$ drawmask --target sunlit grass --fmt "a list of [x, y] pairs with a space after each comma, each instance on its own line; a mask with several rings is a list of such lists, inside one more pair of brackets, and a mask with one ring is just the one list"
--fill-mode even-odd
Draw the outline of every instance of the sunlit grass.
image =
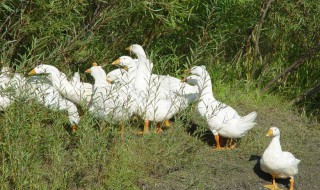
[[[66, 113], [51, 111], [30, 101], [12, 104], [5, 113], [0, 114], [1, 172], [0, 183], [1, 188], [69, 189], [78, 188], [103, 189], [218, 189], [231, 187], [238, 182], [240, 178], [235, 176], [247, 171], [248, 178], [254, 181], [260, 178], [253, 172], [254, 162], [247, 161], [253, 155], [260, 156], [270, 140], [265, 135], [266, 130], [271, 126], [278, 126], [283, 134], [281, 138], [283, 147], [291, 151], [299, 158], [304, 158], [303, 152], [304, 144], [297, 145], [298, 139], [307, 139], [306, 132], [310, 127], [306, 122], [294, 113], [285, 101], [278, 97], [267, 95], [260, 96], [257, 91], [248, 89], [238, 84], [228, 84], [214, 79], [214, 93], [216, 98], [232, 106], [242, 115], [254, 111], [258, 111], [257, 126], [253, 129], [247, 135], [237, 142], [238, 150], [217, 152], [213, 150], [213, 136], [201, 119], [196, 115], [192, 107], [177, 115], [173, 121], [173, 126], [165, 129], [164, 133], [160, 134], [151, 133], [144, 136], [135, 135], [137, 131], [141, 130], [142, 122], [136, 118], [126, 124], [124, 136], [118, 135], [118, 125], [96, 121], [87, 113], [83, 114], [77, 133], [70, 133], [65, 129], [69, 125]], [[222, 183], [227, 176], [229, 182]], [[156, 129], [153, 124], [151, 130]]]

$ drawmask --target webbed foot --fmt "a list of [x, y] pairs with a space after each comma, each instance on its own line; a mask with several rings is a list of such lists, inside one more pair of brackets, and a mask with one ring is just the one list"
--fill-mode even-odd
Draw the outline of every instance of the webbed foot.
[[270, 185], [264, 185], [264, 189], [265, 188], [272, 190], [282, 190], [276, 186], [278, 185], [274, 185], [272, 184]]

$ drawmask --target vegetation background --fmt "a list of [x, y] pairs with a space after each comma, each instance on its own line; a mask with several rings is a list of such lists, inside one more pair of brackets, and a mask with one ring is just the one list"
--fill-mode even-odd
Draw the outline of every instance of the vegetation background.
[[[21, 188], [74, 189], [79, 188], [100, 189], [225, 189], [229, 188], [244, 189], [255, 189], [266, 180], [253, 171], [254, 164], [248, 161], [247, 156], [261, 155], [269, 140], [259, 140], [261, 135], [271, 125], [282, 127], [286, 132], [284, 146], [297, 155], [307, 164], [300, 166], [308, 168], [303, 175], [304, 183], [300, 181], [300, 189], [315, 189], [318, 180], [312, 180], [312, 168], [319, 165], [319, 161], [313, 163], [314, 153], [312, 147], [317, 147], [319, 130], [314, 127], [320, 117], [319, 111], [320, 89], [320, 23], [320, 4], [318, 0], [222, 0], [90, 0], [1, 0], [0, 5], [0, 55], [1, 65], [13, 67], [17, 72], [26, 73], [35, 66], [42, 63], [55, 65], [69, 76], [77, 70], [81, 73], [95, 61], [104, 65], [106, 71], [112, 70], [110, 63], [122, 55], [127, 54], [123, 48], [135, 43], [141, 44], [155, 64], [154, 72], [183, 78], [185, 69], [195, 65], [206, 65], [212, 77], [216, 96], [244, 114], [257, 109], [259, 127], [239, 142], [242, 148], [233, 152], [219, 153], [212, 151], [212, 139], [203, 122], [194, 122], [192, 111], [188, 110], [176, 117], [174, 126], [159, 136], [137, 137], [129, 132], [124, 138], [118, 138], [115, 128], [102, 126], [85, 112], [80, 124], [79, 133], [71, 135], [61, 129], [67, 119], [64, 114], [49, 111], [31, 102], [17, 103], [0, 116], [1, 131], [0, 138], [1, 160], [0, 183], [3, 188]], [[248, 183], [243, 181], [243, 172], [248, 172]], [[309, 140], [304, 144], [296, 145], [297, 140]], [[140, 122], [133, 120], [130, 126], [139, 126]], [[310, 154], [304, 154], [301, 150], [310, 150]], [[229, 181], [219, 181], [227, 177]], [[293, 137], [296, 131], [301, 132]]]

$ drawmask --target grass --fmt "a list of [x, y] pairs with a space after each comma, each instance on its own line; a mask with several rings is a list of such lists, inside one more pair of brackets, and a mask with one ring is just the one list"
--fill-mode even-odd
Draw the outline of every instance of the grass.
[[[62, 6], [54, 0], [49, 4], [45, 1], [5, 1], [0, 5], [1, 35], [1, 66], [10, 66], [17, 72], [26, 73], [39, 63], [53, 64], [69, 75], [78, 70], [84, 78], [83, 71], [89, 68], [92, 62], [96, 61], [100, 64], [110, 63], [124, 53], [124, 47], [134, 43], [142, 44], [151, 60], [155, 62], [155, 73], [168, 74], [183, 78], [183, 70], [196, 64], [205, 64], [211, 74], [216, 98], [232, 106], [242, 115], [246, 114], [254, 110], [258, 112], [257, 126], [247, 135], [237, 142], [238, 150], [218, 152], [213, 150], [213, 136], [199, 117], [195, 115], [192, 107], [175, 117], [173, 126], [160, 135], [151, 134], [142, 137], [134, 134], [141, 129], [142, 122], [134, 119], [127, 124], [125, 135], [121, 138], [117, 132], [117, 124], [96, 121], [84, 111], [78, 131], [74, 134], [68, 132], [69, 123], [66, 113], [51, 111], [33, 102], [16, 102], [4, 113], [0, 113], [0, 189], [258, 189], [264, 184], [270, 182], [270, 176], [264, 174], [258, 169], [257, 160], [270, 141], [264, 134], [270, 126], [278, 126], [281, 131], [281, 142], [284, 150], [292, 151], [301, 161], [296, 189], [318, 189], [320, 183], [316, 174], [320, 164], [318, 148], [320, 144], [319, 137], [320, 133], [317, 119], [312, 123], [302, 114], [297, 114], [292, 106], [282, 97], [266, 94], [260, 95], [256, 87], [262, 88], [290, 65], [301, 58], [316, 46], [319, 28], [318, 19], [320, 12], [311, 0], [297, 3], [289, 1], [274, 1], [264, 20], [259, 41], [256, 28], [262, 14], [264, 1], [202, 1], [198, 0], [186, 1], [129, 1], [119, 0], [115, 3], [110, 1], [68, 1]], [[297, 96], [316, 85], [319, 74], [319, 54], [314, 55], [287, 78], [284, 83], [272, 89], [276, 94], [286, 95], [288, 99]], [[307, 113], [319, 118], [317, 110], [318, 95], [314, 95], [302, 102], [302, 109]], [[250, 75], [250, 81], [241, 81]], [[258, 50], [257, 57], [252, 53]], [[115, 68], [107, 64], [108, 69]], [[285, 184], [289, 181], [278, 181]]]
[[[172, 127], [167, 128], [163, 134], [157, 135], [152, 133], [144, 136], [136, 136], [134, 131], [141, 130], [142, 121], [132, 120], [127, 126], [123, 137], [117, 134], [117, 125], [99, 123], [86, 113], [82, 117], [78, 131], [74, 134], [70, 133], [63, 127], [67, 125], [68, 119], [65, 113], [50, 111], [43, 107], [32, 102], [15, 103], [4, 113], [0, 114], [0, 160], [1, 171], [0, 179], [1, 189], [130, 189], [252, 189], [256, 189], [269, 182], [270, 178], [259, 170], [256, 159], [261, 155], [271, 139], [265, 137], [266, 130], [271, 126], [280, 127], [283, 150], [289, 150], [301, 160], [300, 172], [296, 179], [297, 183], [297, 189], [309, 189], [319, 184], [312, 172], [316, 172], [316, 166], [320, 164], [317, 158], [318, 151], [314, 151], [319, 144], [318, 137], [320, 133], [318, 128], [309, 124], [306, 118], [301, 117], [294, 113], [285, 101], [278, 97], [269, 95], [260, 96], [257, 91], [245, 89], [241, 84], [227, 85], [218, 80], [214, 80], [214, 93], [216, 97], [237, 109], [241, 115], [246, 114], [254, 110], [258, 112], [257, 125], [250, 133], [237, 142], [238, 149], [230, 151], [213, 151], [213, 136], [202, 121], [194, 114], [192, 108], [176, 116]], [[286, 181], [279, 181], [286, 185]]]

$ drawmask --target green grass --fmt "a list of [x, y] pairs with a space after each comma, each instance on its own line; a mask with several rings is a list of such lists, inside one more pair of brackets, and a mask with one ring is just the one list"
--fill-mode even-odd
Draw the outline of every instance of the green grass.
[[153, 133], [143, 136], [139, 136], [134, 133], [142, 128], [142, 121], [132, 120], [126, 127], [124, 136], [117, 135], [117, 125], [103, 124], [94, 120], [86, 113], [82, 117], [78, 131], [73, 135], [63, 128], [68, 125], [68, 119], [65, 113], [50, 111], [43, 107], [30, 102], [15, 103], [4, 113], [0, 114], [0, 174], [0, 189], [6, 189], [121, 189], [224, 189], [228, 188], [249, 189], [256, 189], [269, 181], [259, 176], [254, 170], [257, 161], [249, 161], [250, 157], [261, 155], [271, 139], [264, 136], [270, 125], [279, 127], [282, 135], [281, 140], [284, 150], [289, 150], [302, 160], [300, 168], [303, 168], [297, 178], [297, 188], [312, 187], [317, 180], [306, 186], [301, 179], [315, 179], [306, 169], [313, 171], [319, 161], [313, 161], [318, 153], [311, 151], [319, 144], [317, 140], [320, 132], [315, 126], [311, 126], [306, 119], [295, 114], [284, 100], [278, 97], [270, 95], [260, 96], [257, 91], [244, 88], [241, 84], [228, 85], [218, 80], [214, 80], [214, 93], [217, 98], [232, 106], [242, 114], [246, 114], [254, 110], [258, 112], [257, 125], [250, 133], [237, 142], [238, 149], [230, 151], [213, 151], [213, 136], [202, 121], [196, 116], [191, 108], [185, 112], [177, 115], [172, 126], [159, 135]]

